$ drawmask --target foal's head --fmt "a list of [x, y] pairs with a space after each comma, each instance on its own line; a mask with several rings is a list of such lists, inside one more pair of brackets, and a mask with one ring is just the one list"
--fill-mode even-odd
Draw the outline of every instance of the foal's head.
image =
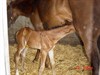
[[11, 2], [7, 7], [8, 20], [8, 26], [9, 28], [11, 24], [13, 24], [21, 13], [19, 9], [17, 8], [15, 3], [13, 2]]
[[[33, 10], [33, 4], [32, 0], [20, 0], [16, 1], [18, 0], [14, 1], [10, 2], [10, 3], [7, 7], [8, 16], [8, 20], [9, 26], [15, 22], [18, 17], [18, 16], [22, 16], [20, 15], [28, 17], [32, 14]], [[35, 0], [33, 0], [33, 1], [34, 1]]]

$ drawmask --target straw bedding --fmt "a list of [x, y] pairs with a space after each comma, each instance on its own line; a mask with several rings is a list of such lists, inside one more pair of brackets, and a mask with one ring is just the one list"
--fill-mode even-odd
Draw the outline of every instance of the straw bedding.
[[[81, 45], [78, 45], [74, 47], [70, 45], [66, 44], [68, 45], [57, 44], [55, 48], [54, 47], [55, 63], [56, 61], [55, 66], [56, 74], [59, 75], [90, 75], [88, 74], [92, 71], [91, 70], [87, 70], [83, 68], [86, 66], [89, 66], [89, 63], [84, 53], [84, 50]], [[38, 61], [34, 63], [31, 61], [34, 59], [36, 52], [36, 50], [32, 49], [29, 48], [26, 54], [25, 63], [25, 70], [23, 73], [21, 70], [21, 65], [19, 61], [19, 67], [20, 75], [38, 75], [38, 73], [39, 61]], [[18, 46], [15, 44], [12, 46], [11, 44], [9, 47], [10, 59], [10, 63], [11, 75], [14, 75], [15, 71], [15, 65], [13, 59], [14, 61], [14, 55], [17, 49], [16, 47]], [[52, 70], [50, 69], [45, 68], [44, 73], [43, 71], [43, 75], [52, 75]]]

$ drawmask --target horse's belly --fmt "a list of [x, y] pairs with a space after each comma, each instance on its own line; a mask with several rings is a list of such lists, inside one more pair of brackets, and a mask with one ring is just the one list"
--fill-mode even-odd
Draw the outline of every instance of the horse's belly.
[[41, 49], [41, 45], [40, 40], [41, 42], [40, 37], [39, 35], [41, 34], [33, 31], [31, 34], [31, 35], [28, 41], [27, 40], [27, 45], [32, 48]]
[[41, 47], [40, 43], [34, 42], [28, 42], [28, 47], [37, 49], [41, 49]]
[[68, 21], [71, 22], [72, 20], [70, 15], [61, 14], [57, 14], [59, 15], [56, 15], [52, 17], [51, 18], [48, 22], [49, 27], [55, 26], [59, 26], [65, 24], [67, 20]]
[[[52, 28], [53, 27], [62, 25], [66, 23], [66, 21], [72, 22], [72, 15], [70, 11], [66, 8], [60, 8], [54, 11], [50, 11], [48, 12], [41, 18], [43, 22], [47, 24], [48, 26], [48, 28]], [[49, 14], [48, 15], [48, 13], [49, 13]]]

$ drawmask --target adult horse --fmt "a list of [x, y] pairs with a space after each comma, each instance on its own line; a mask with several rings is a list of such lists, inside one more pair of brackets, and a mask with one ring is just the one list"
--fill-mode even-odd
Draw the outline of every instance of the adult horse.
[[[100, 24], [99, 26], [100, 22], [100, 9], [99, 11], [100, 7], [100, 1], [98, 0], [69, 0], [70, 7], [73, 15], [74, 25], [76, 29], [84, 44], [85, 51], [88, 58], [90, 62], [92, 67], [93, 67], [92, 71], [92, 75], [100, 75], [100, 50], [98, 50], [97, 43], [98, 38], [100, 35]], [[100, 44], [99, 45], [100, 47]]]

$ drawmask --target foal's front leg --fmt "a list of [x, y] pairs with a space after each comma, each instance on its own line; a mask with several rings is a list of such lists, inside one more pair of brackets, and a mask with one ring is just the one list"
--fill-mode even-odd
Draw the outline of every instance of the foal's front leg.
[[[38, 49], [36, 53], [35, 57], [33, 61], [33, 64], [36, 60], [37, 62], [40, 58], [40, 49]], [[46, 68], [51, 68], [49, 56], [47, 54], [45, 65]]]
[[43, 72], [45, 67], [45, 63], [47, 55], [47, 52], [44, 50], [42, 50], [40, 51], [41, 55], [40, 61], [39, 74], [37, 75], [42, 75]]
[[46, 68], [51, 69], [51, 65], [49, 55], [47, 54], [45, 65]]

